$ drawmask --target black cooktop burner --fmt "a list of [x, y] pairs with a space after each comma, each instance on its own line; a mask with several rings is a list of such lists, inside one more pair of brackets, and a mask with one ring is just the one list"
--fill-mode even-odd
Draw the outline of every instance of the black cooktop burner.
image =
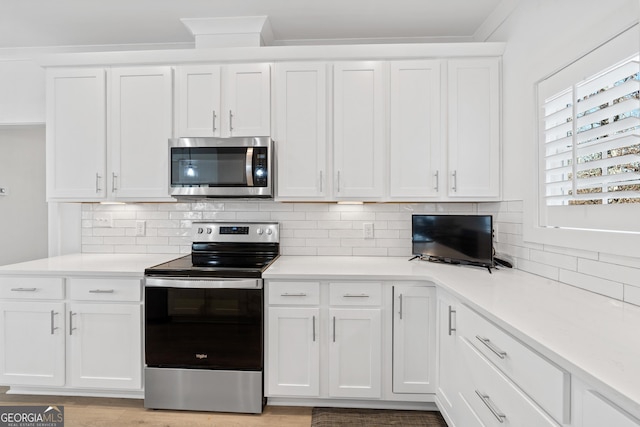
[[239, 260], [233, 265], [227, 262], [226, 266], [194, 266], [192, 260], [192, 255], [187, 255], [171, 261], [145, 269], [145, 276], [166, 277], [190, 277], [231, 278], [261, 278], [262, 274], [277, 257], [273, 257], [268, 262], [257, 265], [249, 259]]

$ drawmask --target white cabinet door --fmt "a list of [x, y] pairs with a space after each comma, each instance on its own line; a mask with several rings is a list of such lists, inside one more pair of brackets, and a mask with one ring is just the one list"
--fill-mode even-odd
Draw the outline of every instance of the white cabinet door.
[[63, 386], [65, 382], [65, 339], [64, 302], [5, 302], [0, 305], [0, 383], [12, 385]]
[[140, 389], [142, 385], [142, 358], [141, 307], [137, 304], [112, 304], [72, 303], [68, 312], [69, 326], [68, 346], [69, 352], [69, 371], [70, 385], [76, 387], [131, 389]]
[[177, 68], [176, 75], [176, 137], [217, 137], [221, 135], [221, 67], [217, 65], [197, 65], [193, 66], [181, 66]]
[[457, 426], [465, 424], [459, 424], [461, 415], [460, 412], [465, 412], [462, 406], [466, 406], [460, 400], [456, 380], [460, 371], [464, 371], [464, 367], [457, 363], [457, 353], [456, 344], [457, 340], [456, 321], [457, 300], [438, 290], [437, 306], [438, 326], [438, 385], [436, 389], [436, 399], [440, 409], [447, 421]]
[[582, 427], [600, 427], [604, 426], [627, 427], [640, 427], [640, 421], [634, 418], [630, 415], [606, 401], [597, 392], [589, 391], [583, 392], [582, 411]]
[[281, 199], [323, 200], [330, 193], [327, 167], [327, 63], [284, 63], [275, 65], [275, 108], [276, 124], [275, 135], [278, 164], [277, 197]]
[[103, 200], [106, 194], [106, 89], [105, 69], [55, 69], [47, 71], [47, 101], [46, 152], [47, 174], [47, 199], [51, 201], [57, 200], [80, 201], [96, 201]]
[[386, 173], [386, 162], [384, 158], [385, 145], [384, 84], [382, 62], [343, 62], [334, 64], [334, 193], [337, 199], [379, 200], [384, 195], [384, 184]]
[[269, 307], [268, 312], [268, 319], [267, 382], [267, 394], [271, 396], [319, 396], [319, 380], [320, 376], [319, 363], [320, 346], [319, 341], [319, 308], [277, 307]]
[[390, 180], [389, 195], [391, 199], [408, 200], [418, 200], [438, 196], [444, 185], [445, 162], [441, 158], [443, 154], [441, 86], [441, 60], [423, 60], [421, 61], [401, 61], [391, 62], [390, 81], [390, 102], [389, 121], [390, 127], [389, 176]]
[[141, 68], [114, 68], [111, 73], [111, 118], [110, 127], [111, 173], [108, 179], [111, 189], [110, 197], [118, 199], [153, 200], [172, 200], [168, 193], [168, 140], [172, 135], [172, 71], [170, 67], [143, 67]]
[[453, 198], [486, 199], [497, 199], [500, 194], [500, 115], [499, 58], [484, 58], [480, 59], [454, 59], [448, 61], [448, 116], [448, 152], [449, 160], [448, 183], [448, 195]]
[[239, 64], [226, 66], [224, 70], [223, 83], [223, 100], [224, 104], [222, 122], [227, 126], [223, 127], [229, 132], [225, 136], [270, 136], [270, 107], [271, 103], [270, 78], [270, 64]]
[[382, 370], [381, 357], [381, 309], [329, 309], [330, 332], [329, 353], [329, 397], [371, 398], [381, 398], [381, 374]]
[[393, 393], [435, 393], [435, 350], [436, 346], [435, 335], [436, 308], [435, 287], [410, 285], [394, 285], [393, 292], [394, 297], [393, 308]]

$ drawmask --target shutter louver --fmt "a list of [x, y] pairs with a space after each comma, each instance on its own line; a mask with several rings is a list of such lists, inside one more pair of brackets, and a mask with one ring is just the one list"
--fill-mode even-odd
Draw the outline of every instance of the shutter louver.
[[637, 56], [544, 100], [543, 104], [545, 169], [545, 200], [547, 206], [628, 203], [640, 203], [640, 62]]

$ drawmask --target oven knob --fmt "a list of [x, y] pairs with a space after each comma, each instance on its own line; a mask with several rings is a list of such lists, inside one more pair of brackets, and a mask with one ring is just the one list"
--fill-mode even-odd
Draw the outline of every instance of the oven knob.
[[262, 228], [259, 228], [256, 230], [258, 235], [262, 235], [264, 231], [263, 230]]
[[197, 232], [198, 234], [202, 234], [204, 232], [203, 228], [198, 228]]
[[207, 234], [212, 234], [212, 229], [211, 228], [207, 228]]
[[272, 235], [273, 232], [271, 228], [269, 228], [266, 230], [266, 234], [268, 235]]

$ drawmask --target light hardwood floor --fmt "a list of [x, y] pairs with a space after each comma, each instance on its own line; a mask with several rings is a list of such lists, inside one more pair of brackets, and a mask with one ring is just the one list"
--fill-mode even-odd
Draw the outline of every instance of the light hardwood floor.
[[311, 426], [311, 408], [303, 407], [289, 407], [267, 406], [262, 415], [220, 413], [156, 410], [151, 410], [143, 408], [143, 401], [138, 399], [123, 399], [53, 396], [33, 396], [6, 394], [8, 387], [0, 387], [0, 406], [15, 405], [64, 405], [65, 421], [65, 427], [145, 427], [150, 426], [157, 427], [256, 427], [273, 426], [286, 427]]

